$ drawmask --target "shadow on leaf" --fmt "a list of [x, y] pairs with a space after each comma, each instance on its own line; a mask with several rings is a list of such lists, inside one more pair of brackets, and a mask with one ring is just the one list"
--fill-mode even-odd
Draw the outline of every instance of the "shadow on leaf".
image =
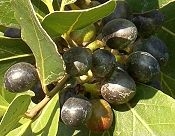
[[154, 87], [150, 87], [146, 85], [142, 84], [138, 83], [140, 84], [137, 84], [137, 87], [136, 94], [133, 99], [126, 104], [124, 104], [113, 106], [113, 109], [117, 111], [121, 111], [124, 112], [130, 110], [130, 109], [135, 107], [139, 101], [145, 99], [149, 99], [153, 98], [155, 94], [156, 94], [158, 90], [153, 88]]

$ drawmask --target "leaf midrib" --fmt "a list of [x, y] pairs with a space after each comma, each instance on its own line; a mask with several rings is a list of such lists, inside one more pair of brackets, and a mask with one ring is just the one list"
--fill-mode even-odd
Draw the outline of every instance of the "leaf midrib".
[[[37, 16], [36, 18], [34, 10], [30, 2], [29, 3], [29, 4], [32, 9], [31, 11], [29, 8], [30, 7], [26, 7], [28, 11], [27, 14], [28, 14], [28, 12], [30, 13], [31, 17], [28, 19], [31, 19], [32, 25], [35, 32], [35, 36], [37, 37], [37, 42], [39, 43], [37, 43], [39, 47], [39, 51], [40, 57], [41, 61], [40, 59], [41, 64], [41, 68], [40, 66], [42, 73], [41, 71], [42, 75], [39, 75], [42, 77], [41, 80], [43, 86], [45, 86], [45, 79], [44, 81], [45, 77], [44, 62], [43, 55], [40, 43], [38, 39], [39, 39], [39, 37], [37, 31], [37, 27], [36, 29], [35, 25], [38, 27], [40, 27], [38, 23]], [[38, 63], [37, 66], [38, 67], [39, 67]], [[37, 58], [36, 56], [35, 58]]]
[[0, 62], [14, 59], [28, 57], [33, 56], [33, 54], [21, 54], [23, 55], [18, 55], [4, 58], [0, 59]]

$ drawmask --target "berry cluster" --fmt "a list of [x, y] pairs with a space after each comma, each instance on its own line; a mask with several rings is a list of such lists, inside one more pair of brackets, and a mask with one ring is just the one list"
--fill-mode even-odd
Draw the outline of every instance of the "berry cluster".
[[[74, 82], [67, 83], [64, 88], [60, 92], [61, 120], [67, 125], [71, 127], [78, 127], [85, 124], [89, 130], [96, 131], [105, 131], [111, 127], [113, 120], [112, 106], [126, 103], [133, 99], [136, 93], [136, 82], [153, 85], [151, 83], [158, 79], [160, 73], [160, 69], [168, 62], [168, 50], [164, 42], [155, 35], [161, 26], [164, 20], [164, 17], [159, 10], [154, 10], [139, 14], [134, 14], [129, 7], [128, 3], [124, 1], [116, 1], [117, 5], [113, 13], [97, 22], [79, 30], [72, 31], [67, 37], [61, 37], [53, 39], [58, 47], [58, 52], [61, 54], [65, 64], [65, 70], [66, 72]], [[10, 67], [5, 74], [5, 87], [12, 92], [22, 92], [30, 89], [35, 92], [35, 97], [31, 100], [36, 103], [40, 102], [44, 97], [45, 95], [42, 89], [35, 67], [30, 64], [22, 62], [23, 63], [18, 63]], [[98, 1], [92, 1], [88, 4], [78, 0], [74, 3], [80, 8], [88, 8], [100, 4]]]

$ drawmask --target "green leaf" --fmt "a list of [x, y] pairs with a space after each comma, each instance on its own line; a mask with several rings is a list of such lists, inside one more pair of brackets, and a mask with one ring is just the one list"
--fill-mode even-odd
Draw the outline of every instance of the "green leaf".
[[1, 121], [0, 126], [0, 132], [1, 136], [4, 136], [15, 127], [20, 119], [21, 118], [25, 115], [24, 114], [27, 110], [31, 100], [30, 98], [32, 97], [28, 94], [19, 94], [10, 104], [8, 108]]
[[175, 117], [174, 119], [175, 113], [175, 100], [161, 92], [150, 87], [149, 87], [142, 85], [137, 85], [137, 91], [136, 96], [131, 103], [127, 103], [125, 106], [116, 108], [115, 116], [116, 118], [115, 123], [116, 121], [116, 127], [114, 131], [115, 136], [116, 135], [126, 136], [133, 135], [135, 136], [140, 135], [173, 135], [175, 132]]
[[52, 99], [44, 108], [41, 112], [41, 114], [39, 116], [31, 125], [32, 132], [38, 135], [42, 135], [51, 136], [57, 135], [56, 134], [58, 130], [59, 114], [59, 108], [58, 99], [58, 95], [55, 95]]
[[25, 42], [24, 42], [20, 39], [8, 38], [1, 36], [0, 39], [0, 62], [5, 61], [11, 60], [13, 59], [26, 57], [33, 56], [30, 49], [26, 44]]
[[175, 85], [174, 82], [175, 84], [175, 79], [174, 79], [167, 75], [163, 73], [161, 75], [161, 84], [163, 92], [167, 94], [173, 98], [175, 98]]
[[0, 118], [3, 116], [7, 109], [9, 105], [9, 104], [0, 94]]
[[14, 17], [14, 12], [11, 6], [10, 0], [1, 0], [0, 3], [0, 25], [11, 27], [9, 26], [17, 26], [15, 27], [19, 26], [15, 18]]
[[40, 0], [42, 1], [47, 5], [48, 9], [50, 12], [54, 12], [53, 5], [52, 7], [53, 0]]
[[32, 121], [31, 119], [27, 119], [24, 124], [23, 124], [19, 127], [16, 128], [9, 132], [6, 136], [23, 136], [23, 135], [27, 129], [30, 125]]
[[163, 25], [162, 29], [158, 34], [159, 37], [165, 42], [168, 47], [169, 55], [169, 59], [167, 64], [165, 68], [164, 66], [162, 69], [163, 72], [172, 78], [175, 78], [175, 71], [173, 67], [175, 66], [175, 62], [174, 59], [175, 55], [174, 54], [175, 50], [174, 46], [175, 38], [175, 26], [173, 25], [175, 22], [175, 18], [173, 14], [174, 11], [175, 13], [175, 2], [171, 2], [169, 3], [165, 6], [161, 8], [161, 12], [165, 15], [165, 23]]
[[[51, 82], [56, 80], [61, 76], [64, 74], [63, 63], [63, 61], [57, 51], [56, 46], [52, 40], [47, 34], [41, 26], [36, 16], [30, 0], [21, 0], [15, 1], [17, 0], [11, 0], [12, 4], [15, 10], [15, 16], [22, 28], [22, 38], [28, 45], [31, 49], [35, 57], [36, 61], [37, 68], [39, 72], [40, 79], [43, 86], [44, 87]], [[22, 12], [23, 14], [20, 13]]]
[[53, 0], [53, 4], [52, 4], [54, 8], [55, 11], [59, 11], [60, 9], [60, 4], [61, 6], [60, 1], [61, 0]]
[[44, 16], [45, 16], [50, 13], [49, 12], [47, 5], [40, 0], [31, 0], [33, 6], [37, 16], [40, 21], [43, 20]]
[[88, 25], [97, 21], [111, 13], [114, 10], [115, 6], [115, 1], [110, 1], [103, 4], [102, 4], [93, 8], [82, 10], [63, 11], [55, 11], [55, 12], [50, 14], [45, 17], [42, 23], [42, 25], [47, 32], [52, 36], [60, 35], [68, 31], [70, 31], [69, 32], [73, 30], [82, 28]]
[[3, 33], [6, 28], [5, 26], [1, 25], [0, 26], [0, 31], [4, 34], [2, 36], [5, 34]]

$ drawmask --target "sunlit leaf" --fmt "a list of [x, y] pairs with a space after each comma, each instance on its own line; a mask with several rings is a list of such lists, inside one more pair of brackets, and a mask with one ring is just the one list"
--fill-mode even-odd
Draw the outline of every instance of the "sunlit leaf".
[[0, 117], [2, 117], [6, 111], [9, 105], [9, 104], [0, 94]]
[[115, 117], [116, 126], [114, 132], [115, 135], [127, 136], [132, 135], [136, 136], [139, 135], [172, 135], [175, 131], [175, 117], [174, 119], [175, 111], [175, 103], [174, 99], [163, 93], [161, 91], [155, 90], [153, 88], [142, 85], [137, 85], [137, 92], [136, 96], [131, 102], [126, 104], [126, 105], [120, 107], [116, 107]]
[[[14, 5], [16, 19], [18, 20], [22, 28], [22, 38], [28, 45], [31, 49], [35, 57], [36, 61], [37, 68], [39, 72], [40, 79], [43, 86], [44, 87], [48, 84], [56, 80], [61, 76], [64, 74], [63, 63], [63, 62], [60, 55], [59, 55], [57, 51], [56, 46], [52, 40], [47, 34], [41, 26], [34, 12], [34, 10], [30, 1], [31, 0], [21, 0], [15, 1], [17, 0], [11, 0], [13, 7]], [[23, 14], [20, 13], [22, 12]]]
[[31, 119], [27, 119], [24, 124], [23, 124], [19, 127], [16, 128], [9, 132], [6, 136], [15, 136], [13, 135], [19, 136], [23, 136], [24, 133], [30, 125], [32, 121]]
[[52, 36], [54, 36], [62, 34], [68, 31], [72, 31], [73, 30], [82, 28], [88, 25], [97, 21], [111, 13], [114, 9], [115, 7], [115, 3], [114, 1], [110, 1], [106, 3], [95, 7], [93, 8], [83, 10], [65, 11], [57, 11], [46, 16], [43, 21], [42, 24], [42, 25], [47, 32]]
[[51, 101], [49, 101], [49, 102], [41, 112], [41, 113], [37, 119], [33, 122], [31, 126], [33, 133], [36, 133], [38, 135], [48, 135], [52, 136], [51, 134], [55, 135], [56, 134], [58, 130], [59, 114], [59, 108], [58, 99], [58, 95], [55, 95], [54, 98], [53, 97]]
[[22, 94], [20, 95], [19, 95], [11, 102], [9, 106], [0, 123], [0, 132], [1, 136], [4, 136], [15, 127], [20, 119], [21, 118], [25, 115], [24, 114], [27, 110], [31, 100], [31, 96], [27, 94]]
[[7, 26], [11, 26], [15, 27], [13, 26], [18, 26], [19, 28], [19, 26], [14, 16], [14, 11], [11, 6], [10, 0], [1, 0], [0, 3], [0, 25]]

